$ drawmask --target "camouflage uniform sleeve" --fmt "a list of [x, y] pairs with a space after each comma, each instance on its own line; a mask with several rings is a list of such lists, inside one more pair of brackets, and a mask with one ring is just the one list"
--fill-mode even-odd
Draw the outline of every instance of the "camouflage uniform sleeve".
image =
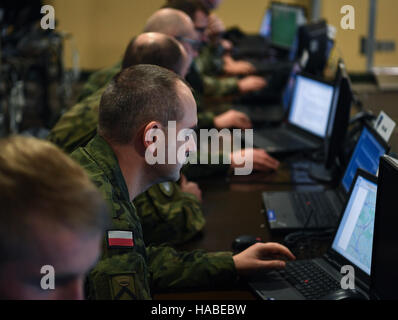
[[213, 112], [207, 111], [200, 111], [202, 112], [198, 112], [198, 128], [213, 128], [214, 126], [214, 119], [215, 115]]
[[175, 182], [165, 182], [152, 187], [142, 194], [135, 198], [134, 203], [137, 213], [140, 218], [143, 230], [145, 243], [148, 245], [158, 245], [164, 243], [175, 244], [181, 244], [189, 240], [200, 232], [203, 228], [205, 224], [205, 220], [202, 210], [201, 205], [195, 196], [181, 191], [181, 188]]
[[222, 46], [211, 46], [209, 45], [204, 47], [201, 51], [199, 55], [195, 60], [199, 71], [203, 76], [203, 74], [210, 75], [217, 75], [222, 74], [223, 70], [223, 65], [224, 65], [222, 57], [222, 50], [219, 48]]
[[110, 214], [111, 222], [110, 230], [132, 231], [134, 245], [131, 247], [110, 247], [107, 236], [104, 236], [101, 257], [97, 264], [90, 272], [87, 278], [86, 285], [86, 295], [89, 299], [102, 300], [142, 300], [151, 299], [149, 283], [150, 276], [146, 261], [146, 254], [145, 245], [142, 236], [142, 230], [137, 216], [131, 213], [135, 211], [131, 202], [125, 200], [121, 200], [118, 194], [110, 183], [97, 168], [96, 164], [82, 148], [79, 148], [70, 156], [84, 168], [93, 182], [99, 189], [108, 205]]
[[70, 153], [79, 147], [84, 146], [95, 136], [98, 122], [98, 110], [101, 96], [106, 87], [103, 87], [92, 95], [75, 105], [62, 116], [50, 132], [50, 133], [47, 139], [68, 153]]
[[93, 73], [89, 78], [87, 82], [83, 87], [81, 92], [78, 98], [78, 101], [81, 101], [87, 97], [91, 95], [104, 86], [120, 71], [121, 67], [121, 62], [119, 62], [113, 66], [109, 68], [105, 68]]
[[197, 250], [189, 252], [178, 252], [172, 248], [163, 246], [161, 247], [147, 247], [148, 264], [152, 274], [151, 289], [154, 292], [159, 292], [178, 289], [199, 288], [212, 288], [229, 285], [237, 280], [237, 275], [231, 252], [219, 252], [209, 253], [202, 250]]
[[222, 96], [235, 94], [239, 92], [238, 82], [238, 78], [233, 77], [219, 78], [211, 77], [213, 76], [204, 75], [202, 76], [204, 89], [204, 94], [210, 96]]

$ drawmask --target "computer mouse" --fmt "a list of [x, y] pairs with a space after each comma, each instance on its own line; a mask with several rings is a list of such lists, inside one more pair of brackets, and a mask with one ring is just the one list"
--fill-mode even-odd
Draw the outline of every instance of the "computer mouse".
[[366, 297], [358, 291], [354, 290], [346, 289], [348, 290], [343, 289], [339, 289], [329, 294], [322, 298], [320, 299], [323, 300], [341, 300], [339, 301], [346, 300], [366, 300]]
[[234, 239], [233, 243], [232, 244], [232, 248], [234, 252], [240, 252], [246, 249], [254, 244], [258, 242], [262, 242], [262, 239], [259, 237], [257, 237], [249, 235], [241, 235]]

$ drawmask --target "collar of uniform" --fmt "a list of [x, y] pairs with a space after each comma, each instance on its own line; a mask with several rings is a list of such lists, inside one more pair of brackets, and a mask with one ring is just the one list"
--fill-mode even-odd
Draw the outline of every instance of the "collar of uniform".
[[89, 154], [102, 170], [105, 174], [113, 186], [117, 186], [122, 196], [129, 200], [130, 199], [127, 186], [125, 181], [121, 170], [116, 156], [114, 152], [110, 146], [103, 138], [98, 135], [96, 135], [88, 144], [84, 149]]

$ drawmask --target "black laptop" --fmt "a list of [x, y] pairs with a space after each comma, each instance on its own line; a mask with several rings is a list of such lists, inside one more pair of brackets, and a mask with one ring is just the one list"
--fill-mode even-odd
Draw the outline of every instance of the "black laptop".
[[271, 271], [254, 280], [250, 280], [249, 284], [262, 299], [269, 300], [298, 300], [305, 299], [314, 300], [323, 299], [329, 294], [340, 289], [346, 289], [342, 284], [342, 280], [341, 267], [347, 265], [353, 266], [355, 274], [355, 290], [366, 296], [369, 290], [370, 272], [372, 258], [373, 226], [375, 211], [377, 187], [377, 177], [359, 169], [351, 188], [347, 203], [342, 211], [340, 222], [331, 246], [326, 254], [320, 258], [287, 262], [284, 271]]
[[290, 105], [289, 115], [286, 123], [277, 128], [254, 129], [254, 146], [265, 150], [270, 153], [285, 153], [318, 149], [322, 144], [326, 135], [326, 130], [328, 125], [334, 92], [334, 87], [330, 84], [299, 73], [296, 78], [294, 90]]
[[336, 227], [342, 207], [347, 200], [348, 192], [357, 169], [360, 168], [373, 174], [377, 173], [380, 157], [384, 155], [390, 149], [383, 138], [379, 136], [375, 130], [369, 126], [365, 126], [362, 131], [340, 184], [337, 189], [331, 189], [321, 192], [266, 192], [262, 194], [264, 204], [267, 217], [271, 230], [300, 229], [306, 228], [313, 229], [321, 229], [325, 228]]
[[374, 235], [372, 259], [371, 270], [371, 298], [375, 299], [390, 300], [398, 300], [398, 295], [397, 287], [398, 285], [398, 238], [397, 234], [398, 216], [396, 213], [397, 209], [398, 164], [398, 160], [392, 158], [384, 155], [380, 160], [378, 188], [376, 204], [376, 212], [374, 226]]

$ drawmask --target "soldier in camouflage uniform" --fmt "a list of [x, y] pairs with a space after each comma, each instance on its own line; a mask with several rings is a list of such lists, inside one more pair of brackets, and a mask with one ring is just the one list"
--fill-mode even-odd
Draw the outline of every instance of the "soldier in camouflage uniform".
[[[184, 181], [181, 186], [174, 182], [166, 182], [152, 187], [134, 200], [145, 232], [145, 243], [150, 244], [160, 244], [166, 242], [174, 245], [186, 242], [203, 229], [205, 222], [201, 206], [200, 191], [196, 184]], [[106, 88], [105, 85], [93, 94], [87, 97], [62, 116], [60, 120], [52, 130], [48, 139], [69, 153], [81, 146], [85, 146], [96, 134], [98, 121], [98, 110], [101, 97]], [[140, 57], [126, 53], [124, 63], [129, 60], [133, 63], [148, 63], [159, 64], [178, 73], [184, 72], [185, 65], [190, 62], [180, 44], [168, 36], [160, 34], [149, 33], [141, 35], [135, 43], [137, 47], [130, 45], [131, 53], [135, 50], [142, 51]], [[116, 74], [119, 67], [112, 67], [108, 71], [102, 70], [93, 77], [87, 87], [89, 88], [110, 78]], [[158, 51], [163, 52], [168, 56], [169, 60], [158, 61], [149, 53]], [[160, 51], [161, 42], [167, 40], [168, 47], [164, 45]], [[132, 56], [136, 57], [134, 62]]]
[[255, 72], [253, 66], [246, 62], [240, 61], [234, 61], [229, 55], [224, 59], [222, 56], [223, 52], [218, 45], [213, 46], [209, 43], [206, 32], [209, 20], [209, 9], [203, 4], [202, 0], [169, 0], [165, 7], [177, 9], [182, 11], [189, 15], [193, 22], [200, 41], [206, 45], [199, 56], [194, 59], [195, 68], [191, 68], [190, 72], [198, 72], [200, 75], [188, 75], [188, 79], [191, 77], [198, 78], [201, 83], [198, 88], [197, 82], [192, 83], [188, 80], [191, 85], [195, 90], [203, 91], [203, 94], [210, 96], [220, 96], [240, 94], [244, 94], [262, 89], [266, 86], [266, 82], [264, 78], [251, 75], [246, 76], [241, 79], [234, 77], [226, 77], [220, 78], [215, 76], [221, 69], [231, 75], [249, 74]]
[[[102, 97], [99, 113], [99, 135], [95, 136], [85, 148], [80, 148], [72, 153], [72, 157], [83, 167], [102, 193], [110, 208], [112, 224], [104, 239], [102, 258], [88, 276], [88, 296], [93, 299], [151, 299], [151, 292], [184, 288], [209, 287], [232, 284], [236, 280], [237, 276], [267, 268], [284, 268], [285, 262], [276, 257], [295, 259], [288, 249], [278, 244], [257, 244], [235, 256], [228, 252], [207, 253], [202, 250], [187, 252], [178, 252], [169, 247], [145, 247], [141, 225], [132, 201], [144, 189], [159, 180], [178, 179], [182, 163], [148, 165], [143, 155], [152, 142], [144, 139], [152, 128], [166, 129], [169, 120], [177, 121], [177, 130], [186, 130], [195, 126], [197, 121], [195, 101], [190, 90], [176, 74], [160, 67], [149, 65], [139, 65], [125, 69], [114, 78]], [[195, 144], [176, 141], [177, 148], [184, 146], [187, 152], [194, 150]]]

